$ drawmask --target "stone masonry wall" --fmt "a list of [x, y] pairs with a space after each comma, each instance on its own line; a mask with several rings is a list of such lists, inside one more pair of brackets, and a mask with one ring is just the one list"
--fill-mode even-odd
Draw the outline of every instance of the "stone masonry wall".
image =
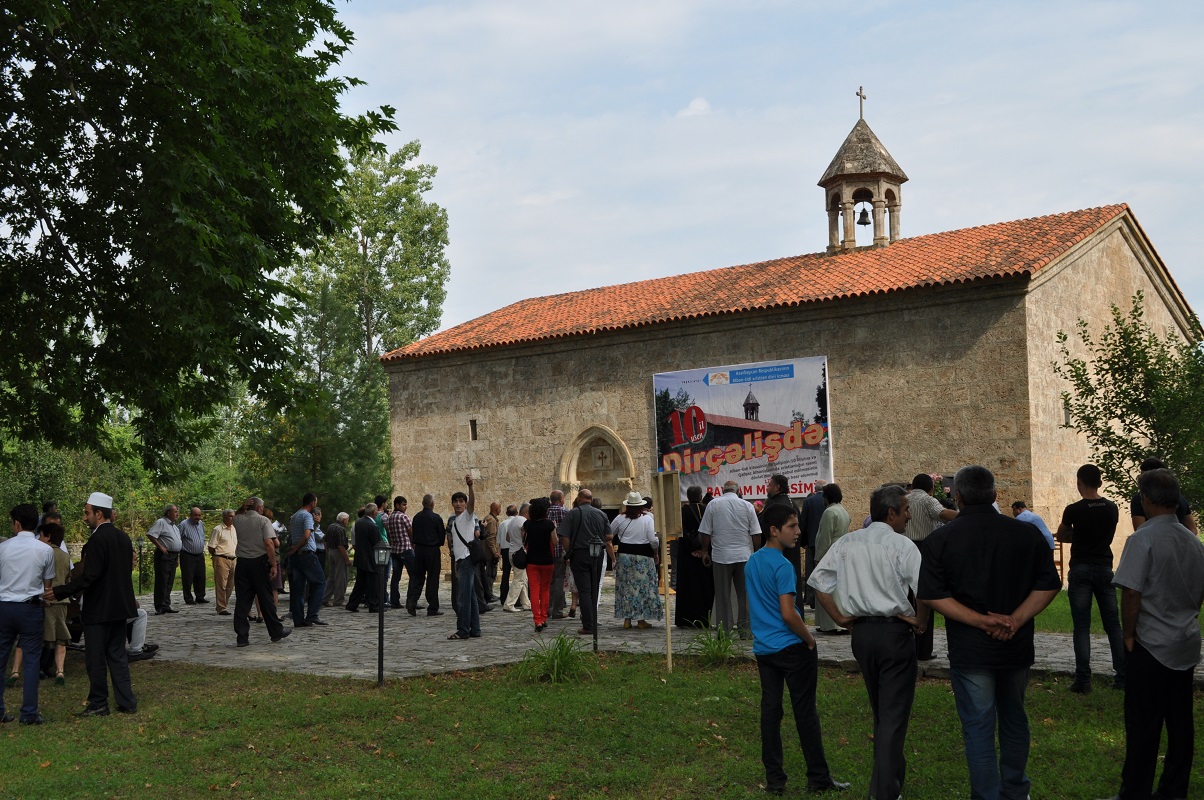
[[[1033, 490], [1031, 499], [1021, 496], [1005, 498], [1008, 504], [1015, 499], [1029, 499], [1029, 504], [1055, 531], [1065, 506], [1080, 499], [1076, 489], [1075, 473], [1079, 466], [1092, 460], [1087, 438], [1062, 426], [1066, 418], [1060, 394], [1070, 386], [1055, 374], [1050, 364], [1061, 359], [1056, 336], [1060, 329], [1070, 335], [1069, 348], [1078, 358], [1089, 355], [1074, 333], [1077, 319], [1086, 319], [1094, 338], [1112, 321], [1110, 308], [1114, 304], [1127, 314], [1134, 294], [1141, 289], [1145, 296], [1146, 319], [1161, 336], [1172, 330], [1185, 337], [1187, 333], [1178, 325], [1164, 294], [1166, 283], [1138, 233], [1124, 216], [1081, 249], [1032, 284], [1027, 300], [1029, 341], [1029, 384], [1032, 427]], [[1125, 541], [1132, 531], [1127, 498], [1106, 485], [1102, 493], [1120, 505], [1120, 521], [1113, 544], [1114, 558], [1118, 561]], [[1064, 547], [1065, 559], [1069, 564], [1069, 546]]]
[[[477, 470], [479, 501], [511, 502], [545, 494], [557, 484], [560, 463], [570, 442], [592, 424], [613, 429], [631, 451], [635, 488], [646, 491], [653, 464], [652, 373], [664, 371], [793, 357], [828, 355], [835, 477], [845, 491], [846, 505], [857, 522], [868, 512], [868, 492], [885, 481], [908, 481], [919, 470], [949, 474], [966, 463], [982, 463], [996, 472], [1003, 490], [1029, 492], [1030, 472], [1024, 281], [910, 292], [717, 319], [674, 323], [643, 329], [465, 354], [432, 357], [389, 365], [394, 488], [414, 500], [425, 492], [436, 494], [438, 511], [447, 513], [450, 494], [462, 486], [465, 473]], [[477, 441], [470, 439], [470, 420], [476, 420]]]

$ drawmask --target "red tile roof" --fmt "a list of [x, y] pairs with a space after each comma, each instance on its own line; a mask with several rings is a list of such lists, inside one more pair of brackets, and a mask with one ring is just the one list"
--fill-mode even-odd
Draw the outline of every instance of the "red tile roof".
[[714, 414], [706, 414], [707, 426], [721, 426], [753, 431], [761, 431], [767, 433], [784, 433], [790, 430], [790, 426], [775, 423]]
[[523, 300], [385, 354], [384, 362], [633, 328], [672, 321], [792, 306], [927, 287], [1033, 275], [1119, 215], [1128, 213], [1128, 205], [1122, 204], [903, 239], [881, 249], [865, 249], [831, 255], [818, 253]]

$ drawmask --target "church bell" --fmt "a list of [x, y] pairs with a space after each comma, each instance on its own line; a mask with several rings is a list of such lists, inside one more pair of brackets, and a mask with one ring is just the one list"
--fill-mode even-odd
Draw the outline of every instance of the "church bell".
[[860, 212], [860, 214], [855, 223], [859, 226], [867, 226], [871, 225], [871, 220], [869, 214], [868, 209], [863, 206]]

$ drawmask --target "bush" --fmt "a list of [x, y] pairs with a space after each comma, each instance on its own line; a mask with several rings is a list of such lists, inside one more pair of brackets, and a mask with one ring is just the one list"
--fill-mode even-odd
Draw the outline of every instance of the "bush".
[[686, 653], [697, 658], [703, 667], [717, 667], [725, 665], [731, 660], [743, 657], [744, 653], [743, 647], [737, 635], [727, 630], [722, 626], [713, 626], [702, 630], [686, 649]]
[[558, 683], [583, 680], [593, 675], [588, 663], [590, 656], [579, 639], [569, 637], [562, 633], [549, 643], [543, 640], [539, 641], [536, 647], [528, 651], [515, 669], [520, 678], [533, 682], [543, 682]]

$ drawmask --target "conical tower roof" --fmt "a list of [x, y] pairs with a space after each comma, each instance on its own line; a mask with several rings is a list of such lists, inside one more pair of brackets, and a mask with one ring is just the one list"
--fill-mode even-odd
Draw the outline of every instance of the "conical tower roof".
[[753, 405], [759, 405], [759, 401], [755, 397], [750, 386], [748, 394], [744, 402], [744, 406]]
[[864, 119], [859, 119], [842, 144], [835, 156], [817, 184], [825, 188], [832, 182], [841, 178], [854, 176], [883, 175], [893, 178], [901, 184], [909, 179], [869, 127]]

